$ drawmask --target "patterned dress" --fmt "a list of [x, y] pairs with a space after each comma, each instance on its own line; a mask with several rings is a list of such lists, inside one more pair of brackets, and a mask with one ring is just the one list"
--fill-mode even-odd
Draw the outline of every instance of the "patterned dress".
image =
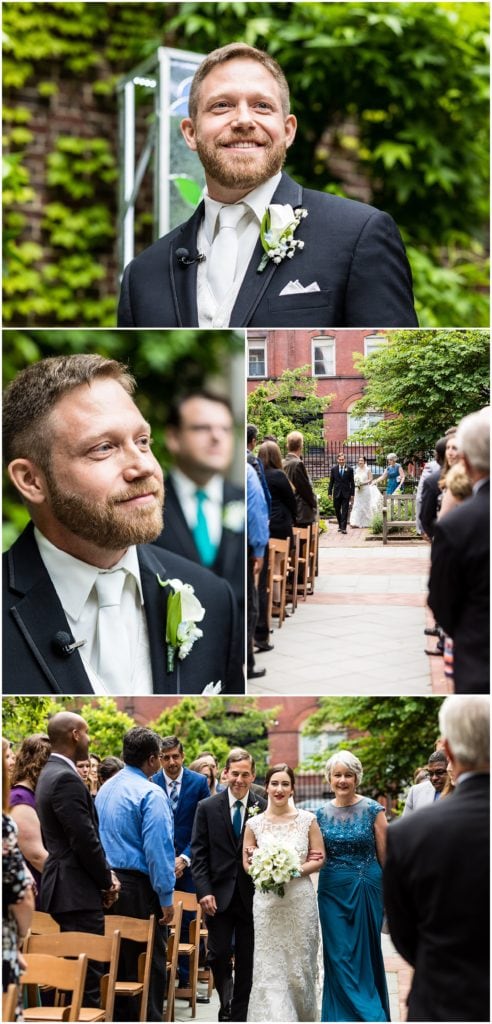
[[[253, 982], [248, 1009], [248, 1021], [310, 1022], [319, 1020], [317, 998], [317, 960], [319, 940], [319, 925], [315, 892], [310, 875], [308, 875], [293, 879], [286, 884], [284, 898], [272, 893], [255, 892], [253, 906], [255, 947], [254, 952]], [[295, 817], [285, 821], [270, 821], [262, 814], [247, 820], [260, 848], [266, 836], [273, 836], [296, 848], [302, 864], [307, 858], [309, 846], [309, 830], [315, 815], [300, 808]]]
[[[17, 844], [17, 828], [11, 816], [2, 813], [2, 865], [3, 877], [2, 888], [3, 910], [2, 924], [3, 966], [3, 992], [12, 983], [19, 984], [20, 974], [18, 956], [18, 937], [17, 924], [14, 916], [9, 906], [20, 901], [31, 884], [23, 859]], [[21, 990], [19, 985], [19, 1001], [16, 1010], [16, 1021], [22, 1021], [22, 1011], [20, 999]]]

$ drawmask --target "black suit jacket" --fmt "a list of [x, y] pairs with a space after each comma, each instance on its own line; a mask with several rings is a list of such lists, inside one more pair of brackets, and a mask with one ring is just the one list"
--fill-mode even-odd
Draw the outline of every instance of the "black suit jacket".
[[340, 466], [331, 467], [329, 487], [329, 496], [333, 492], [335, 497], [349, 497], [353, 495], [355, 491], [354, 474], [352, 467], [345, 466], [343, 476], [340, 475]]
[[[155, 543], [159, 546], [200, 564], [200, 556], [193, 537], [184, 515], [171, 476], [165, 479], [165, 492], [164, 529]], [[244, 525], [240, 531], [234, 531], [224, 526], [220, 543], [214, 562], [210, 567], [211, 571], [228, 581], [237, 600], [241, 615], [243, 614], [245, 599], [245, 576], [244, 572], [245, 556], [245, 534]], [[231, 502], [244, 502], [244, 491], [228, 481], [224, 481], [224, 506]]]
[[415, 969], [409, 1000], [409, 1021], [489, 1021], [489, 777], [476, 774], [457, 786], [452, 795], [390, 825], [388, 832], [387, 860], [384, 873], [385, 903], [392, 938], [398, 951]]
[[60, 913], [77, 910], [102, 909], [102, 891], [111, 887], [111, 873], [99, 837], [96, 813], [92, 797], [76, 771], [62, 760], [52, 755], [40, 773], [36, 789], [36, 808], [40, 821], [44, 844], [49, 854], [41, 878], [40, 902], [42, 911]]
[[439, 484], [442, 470], [440, 466], [439, 468], [425, 477], [422, 487], [419, 518], [423, 532], [431, 539], [433, 536], [439, 510], [440, 500], [442, 493]]
[[431, 567], [428, 602], [438, 623], [454, 641], [454, 676], [456, 692], [489, 692], [490, 616], [490, 579], [489, 572], [490, 550], [490, 484], [487, 480], [474, 495], [445, 515], [435, 526], [431, 554]]
[[[222, 682], [223, 692], [244, 693], [244, 680], [241, 661], [241, 642], [236, 603], [227, 583], [200, 566], [153, 545], [140, 545], [138, 553], [148, 629], [154, 693], [199, 693], [210, 683]], [[78, 650], [66, 657], [53, 645], [53, 638], [58, 631], [70, 632], [61, 603], [42, 561], [30, 524], [4, 557], [3, 638], [4, 658], [3, 683], [4, 693], [27, 694], [89, 694], [93, 692]], [[177, 578], [190, 583], [207, 612], [200, 626], [204, 634], [194, 645], [190, 654], [176, 665], [172, 673], [167, 673], [165, 636], [168, 588], [160, 588], [156, 578], [158, 573], [162, 579]]]
[[[244, 830], [247, 819], [246, 813], [241, 836], [238, 840], [232, 826], [228, 793], [227, 789], [220, 793], [198, 803], [193, 829], [191, 848], [191, 869], [198, 900], [207, 895], [214, 895], [219, 913], [227, 909], [237, 887], [245, 909], [251, 913], [254, 890], [253, 882], [242, 866], [242, 847]], [[263, 811], [266, 807], [266, 800], [249, 791], [247, 808], [257, 804]]]
[[[306, 208], [309, 214], [296, 229], [295, 237], [305, 243], [292, 259], [286, 259], [276, 266], [271, 259], [261, 274], [257, 271], [263, 252], [259, 238], [231, 315], [230, 326], [285, 327], [320, 327], [333, 326], [412, 327], [418, 325], [413, 305], [411, 272], [397, 227], [390, 216], [368, 205], [327, 194], [304, 189], [284, 173], [271, 202]], [[197, 263], [184, 267], [177, 263], [176, 252], [180, 247], [196, 254], [198, 228], [203, 216], [202, 203], [190, 219], [148, 248], [129, 264], [123, 276], [117, 322], [122, 327], [198, 327], [196, 288]], [[321, 291], [281, 296], [280, 292], [292, 279], [298, 279], [304, 287], [315, 281]]]

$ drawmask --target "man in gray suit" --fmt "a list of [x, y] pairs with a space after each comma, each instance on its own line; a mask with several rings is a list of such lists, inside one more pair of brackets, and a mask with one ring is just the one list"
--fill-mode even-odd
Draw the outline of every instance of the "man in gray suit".
[[403, 813], [404, 815], [428, 805], [439, 799], [441, 793], [448, 778], [447, 764], [448, 758], [443, 750], [436, 750], [429, 758], [427, 769], [429, 777], [427, 780], [411, 787], [408, 793]]

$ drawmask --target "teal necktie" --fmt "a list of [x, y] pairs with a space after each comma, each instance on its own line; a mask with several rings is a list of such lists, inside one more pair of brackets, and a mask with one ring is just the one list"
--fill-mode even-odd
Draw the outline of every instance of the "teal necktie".
[[242, 802], [237, 799], [234, 805], [235, 808], [232, 821], [233, 830], [237, 838], [239, 838], [241, 834], [241, 812]]
[[207, 494], [198, 488], [196, 492], [197, 510], [196, 524], [193, 533], [194, 540], [199, 553], [202, 564], [206, 566], [211, 566], [214, 561], [216, 553], [216, 547], [211, 540], [209, 534], [207, 521], [204, 510], [204, 503], [207, 499]]

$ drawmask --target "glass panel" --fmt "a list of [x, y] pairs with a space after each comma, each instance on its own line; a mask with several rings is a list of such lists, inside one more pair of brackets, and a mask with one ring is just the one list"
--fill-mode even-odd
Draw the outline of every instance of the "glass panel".
[[168, 110], [169, 120], [170, 168], [170, 219], [169, 230], [188, 220], [200, 200], [205, 183], [203, 168], [196, 153], [188, 149], [179, 128], [182, 119], [188, 115], [188, 97], [192, 79], [195, 71], [202, 58], [197, 56], [197, 61], [181, 60], [171, 56], [170, 65], [170, 80], [169, 84], [170, 102]]
[[314, 345], [314, 376], [334, 376], [335, 342], [333, 341]]
[[264, 348], [250, 348], [248, 351], [248, 363], [249, 361], [248, 374], [249, 377], [264, 377], [266, 372], [265, 363], [265, 352]]
[[373, 412], [369, 412], [360, 416], [356, 416], [350, 413], [348, 415], [348, 435], [349, 437], [357, 431], [367, 428], [380, 422], [384, 417], [384, 413]]

